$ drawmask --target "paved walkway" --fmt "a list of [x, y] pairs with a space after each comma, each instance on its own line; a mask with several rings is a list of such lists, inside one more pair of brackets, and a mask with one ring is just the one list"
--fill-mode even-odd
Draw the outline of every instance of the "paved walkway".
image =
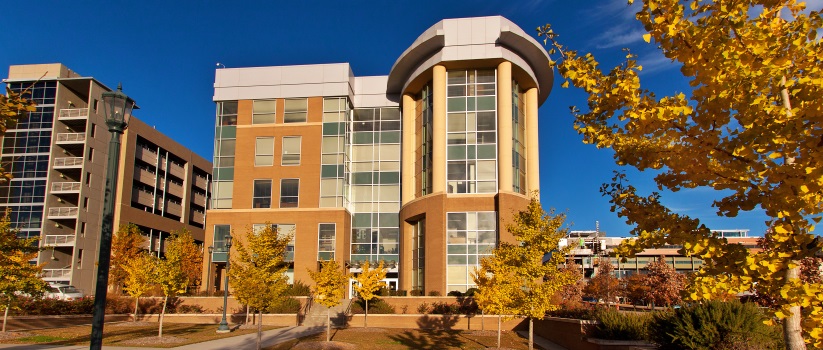
[[[548, 350], [569, 350], [549, 340], [534, 334], [533, 339], [534, 344], [543, 349]], [[528, 331], [516, 331], [520, 336], [528, 340]]]
[[[256, 341], [257, 333], [242, 335], [170, 348], [163, 349], [186, 350], [231, 350], [254, 349], [256, 346]], [[325, 327], [294, 326], [264, 331], [262, 335], [262, 347], [266, 347], [271, 346], [294, 339], [318, 333], [325, 331]], [[65, 346], [42, 345], [28, 344], [0, 344], [0, 349], [15, 350], [81, 350], [88, 349], [89, 345]], [[158, 350], [162, 348], [135, 347], [104, 346], [103, 350]]]

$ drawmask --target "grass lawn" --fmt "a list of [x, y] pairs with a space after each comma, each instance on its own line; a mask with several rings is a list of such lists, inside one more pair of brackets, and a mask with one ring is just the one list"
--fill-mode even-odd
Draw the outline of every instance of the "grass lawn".
[[[443, 331], [407, 329], [371, 328], [349, 328], [345, 329], [333, 329], [331, 341], [353, 344], [356, 349], [390, 350], [395, 349], [483, 349], [497, 346], [496, 331], [463, 331], [457, 330]], [[316, 342], [324, 342], [327, 334], [323, 332], [318, 334], [287, 342], [276, 346], [265, 348], [265, 350], [310, 349], [320, 349], [319, 344], [306, 344]], [[528, 349], [528, 340], [521, 338], [514, 332], [504, 331], [501, 340], [501, 347], [515, 349]]]
[[[137, 346], [160, 347], [171, 347], [251, 333], [255, 333], [257, 329], [236, 329], [230, 333], [216, 334], [217, 325], [211, 324], [194, 324], [164, 323], [163, 332], [163, 337], [175, 342], [157, 343], [158, 326], [157, 322], [144, 325], [138, 326], [120, 326], [116, 324], [105, 324], [103, 344], [107, 346]], [[86, 325], [62, 328], [24, 331], [22, 336], [17, 338], [0, 340], [0, 343], [9, 344], [30, 344], [67, 345], [88, 345], [91, 331], [91, 325]], [[278, 327], [263, 326], [264, 331]]]

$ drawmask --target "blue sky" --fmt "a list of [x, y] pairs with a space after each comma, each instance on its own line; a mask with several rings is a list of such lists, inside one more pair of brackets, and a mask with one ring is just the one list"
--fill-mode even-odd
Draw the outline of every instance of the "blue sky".
[[[643, 27], [634, 20], [635, 7], [628, 7], [625, 0], [429, 1], [277, 1], [147, 0], [81, 1], [43, 0], [39, 1], [12, 1], [4, 4], [4, 28], [0, 33], [0, 67], [5, 70], [9, 65], [60, 62], [83, 76], [92, 76], [111, 87], [122, 81], [124, 91], [142, 107], [134, 115], [206, 158], [211, 159], [215, 108], [212, 101], [215, 63], [219, 62], [230, 68], [260, 66], [349, 62], [356, 76], [387, 75], [394, 61], [423, 31], [441, 19], [495, 15], [507, 17], [529, 33], [549, 22], [568, 48], [594, 53], [604, 69], [618, 64], [624, 55], [620, 48], [629, 47], [644, 67], [641, 77], [645, 87], [660, 95], [689, 90], [678, 68], [642, 38]], [[594, 230], [596, 220], [609, 236], [626, 236], [631, 228], [609, 210], [609, 203], [598, 191], [602, 183], [609, 181], [615, 168], [611, 152], [583, 144], [572, 127], [571, 105], [585, 107], [585, 95], [579, 91], [561, 88], [557, 79], [551, 95], [540, 109], [541, 199], [545, 207], [566, 212], [574, 230]], [[699, 218], [709, 227], [719, 229], [750, 229], [752, 235], [762, 235], [767, 217], [759, 211], [741, 214], [736, 218], [718, 218], [710, 204], [719, 194], [707, 188], [664, 194], [664, 202], [678, 212]], [[633, 183], [644, 193], [656, 190], [650, 173], [626, 169]]]

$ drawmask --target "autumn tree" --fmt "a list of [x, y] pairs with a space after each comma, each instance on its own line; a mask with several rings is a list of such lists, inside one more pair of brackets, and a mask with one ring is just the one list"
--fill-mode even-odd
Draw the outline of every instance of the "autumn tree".
[[582, 303], [582, 298], [584, 294], [584, 289], [586, 285], [584, 278], [582, 267], [576, 263], [573, 257], [567, 257], [566, 262], [560, 269], [561, 272], [568, 274], [571, 278], [571, 279], [576, 282], [563, 286], [555, 296], [556, 301], [562, 308], [569, 309], [576, 309], [580, 307]]
[[595, 276], [591, 278], [584, 288], [584, 293], [595, 298], [599, 301], [602, 300], [606, 303], [616, 302], [618, 294], [620, 281], [613, 274], [614, 268], [609, 257], [600, 257], [597, 263], [598, 267]]
[[330, 316], [331, 308], [339, 305], [345, 293], [345, 287], [349, 277], [334, 259], [323, 262], [320, 271], [315, 271], [309, 270], [309, 274], [314, 282], [312, 289], [312, 293], [315, 301], [328, 308], [327, 313], [327, 334], [326, 342], [330, 341]]
[[203, 258], [202, 246], [196, 244], [191, 234], [186, 228], [171, 233], [171, 237], [166, 242], [166, 247], [165, 254], [166, 258], [180, 262], [180, 268], [185, 276], [187, 291], [190, 286], [199, 285], [202, 276]]
[[645, 275], [641, 274], [633, 274], [630, 276], [622, 279], [622, 291], [629, 302], [635, 305], [640, 305], [638, 304], [647, 305], [649, 302], [650, 289], [646, 282]]
[[134, 320], [136, 323], [138, 316], [139, 298], [145, 295], [154, 287], [156, 278], [159, 259], [155, 256], [146, 251], [142, 251], [136, 256], [125, 262], [121, 266], [125, 275], [123, 282], [123, 290], [130, 296], [135, 298]]
[[497, 325], [497, 348], [501, 347], [502, 322], [504, 317], [508, 317], [517, 313], [518, 306], [514, 298], [521, 286], [521, 281], [514, 270], [508, 267], [503, 259], [496, 259], [492, 257], [483, 257], [480, 262], [480, 267], [475, 269], [472, 274], [473, 280], [477, 287], [477, 290], [474, 295], [474, 300], [485, 315], [486, 314], [497, 315], [498, 320]]
[[169, 298], [173, 298], [185, 292], [190, 280], [187, 272], [185, 269], [186, 263], [182, 260], [185, 255], [181, 253], [187, 249], [180, 245], [188, 245], [187, 240], [183, 239], [175, 239], [174, 236], [167, 241], [165, 258], [158, 261], [155, 276], [155, 283], [159, 286], [162, 291], [164, 296], [162, 309], [159, 322], [159, 326], [158, 337], [162, 337], [163, 325], [164, 317]]
[[[515, 288], [508, 288], [512, 302], [500, 301], [505, 307], [504, 311], [511, 310], [516, 314], [529, 318], [529, 348], [533, 349], [533, 319], [544, 319], [547, 312], [559, 309], [558, 305], [552, 302], [555, 294], [565, 286], [576, 282], [570, 273], [560, 271], [559, 267], [563, 262], [570, 247], [560, 247], [559, 242], [568, 235], [568, 229], [563, 227], [565, 214], [545, 213], [535, 194], [531, 199], [527, 208], [514, 214], [513, 221], [507, 224], [506, 228], [513, 236], [517, 242], [501, 242], [493, 252], [492, 256], [481, 259], [481, 270], [476, 277], [481, 277], [485, 274], [502, 275], [501, 281], [506, 281], [501, 285], [512, 284]], [[481, 278], [475, 282], [485, 283]]]
[[367, 327], [368, 306], [368, 302], [378, 296], [377, 292], [382, 288], [387, 287], [384, 281], [387, 271], [384, 266], [384, 262], [380, 261], [377, 267], [371, 269], [369, 261], [364, 261], [361, 265], [361, 270], [360, 274], [354, 277], [355, 283], [353, 288], [358, 297], [365, 301], [365, 306], [364, 327]]
[[9, 311], [14, 306], [21, 294], [27, 294], [35, 297], [40, 296], [46, 291], [47, 285], [39, 276], [43, 265], [29, 264], [31, 260], [36, 259], [40, 250], [37, 245], [38, 238], [18, 239], [18, 230], [11, 227], [9, 216], [11, 209], [7, 209], [0, 219], [0, 302], [5, 308], [3, 320], [2, 332], [6, 332], [6, 322]]
[[[12, 91], [7, 85], [6, 90], [6, 95], [0, 95], [0, 136], [2, 136], [8, 128], [13, 128], [20, 119], [27, 117], [30, 112], [34, 112], [37, 108], [33, 100], [23, 97], [31, 93], [28, 88], [20, 92]], [[0, 167], [0, 183], [5, 183], [11, 179], [11, 174], [6, 172], [4, 168]]]
[[138, 258], [145, 249], [146, 239], [140, 230], [136, 225], [130, 223], [121, 225], [112, 240], [111, 266], [109, 276], [109, 284], [110, 288], [119, 289], [124, 285], [128, 274], [125, 270], [125, 265], [130, 262]]
[[758, 208], [771, 218], [773, 248], [756, 253], [715, 235], [697, 220], [672, 211], [661, 203], [661, 194], [641, 194], [620, 174], [602, 191], [613, 203], [612, 209], [634, 226], [635, 240], [628, 240], [616, 251], [622, 256], [630, 256], [642, 250], [670, 244], [683, 245], [680, 254], [699, 257], [705, 261], [690, 287], [689, 299], [714, 299], [746, 291], [757, 285], [781, 297], [771, 311], [782, 321], [787, 349], [805, 349], [804, 334], [800, 327], [802, 305], [806, 341], [823, 348], [823, 284], [803, 284], [799, 278], [799, 261], [820, 252], [823, 242], [812, 233], [823, 211], [823, 104], [819, 103], [823, 92], [823, 47], [819, 38], [823, 21], [818, 8], [809, 12], [805, 3], [794, 0], [759, 1], [703, 0], [644, 0], [636, 17], [648, 32], [642, 39], [655, 43], [665, 56], [680, 65], [682, 74], [688, 78], [691, 91], [662, 97], [642, 88], [635, 54], [627, 54], [625, 62], [604, 74], [593, 54], [580, 54], [561, 46], [549, 25], [539, 30], [551, 42], [550, 53], [559, 55], [555, 64], [566, 86], [570, 84], [588, 93], [588, 108], [584, 111], [573, 108], [575, 127], [586, 143], [613, 150], [617, 164], [658, 171], [654, 181], [660, 188], [675, 191], [705, 186], [720, 191], [714, 205], [718, 215], [731, 217]]
[[258, 313], [257, 348], [260, 349], [262, 329], [262, 315], [263, 311], [282, 302], [284, 292], [289, 288], [288, 279], [285, 273], [289, 266], [284, 263], [284, 255], [292, 237], [292, 233], [279, 234], [275, 225], [267, 224], [260, 230], [249, 229], [243, 239], [235, 239], [232, 247], [236, 249], [236, 253], [231, 254], [231, 268], [229, 272], [235, 298], [242, 303], [253, 309]]
[[649, 263], [646, 267], [647, 272], [644, 276], [644, 280], [649, 292], [647, 300], [656, 305], [670, 306], [680, 304], [682, 300], [681, 293], [685, 290], [686, 282], [686, 276], [677, 272], [674, 267], [665, 262], [665, 257], [662, 256], [654, 261]]

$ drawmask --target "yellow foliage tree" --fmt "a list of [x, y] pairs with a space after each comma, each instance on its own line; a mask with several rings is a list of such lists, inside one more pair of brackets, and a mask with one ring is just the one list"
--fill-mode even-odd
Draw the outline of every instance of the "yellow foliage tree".
[[124, 286], [123, 289], [127, 294], [135, 299], [134, 321], [136, 322], [138, 314], [139, 298], [146, 294], [153, 288], [156, 278], [159, 259], [155, 256], [146, 251], [143, 251], [120, 266], [125, 274], [123, 281]]
[[718, 215], [731, 216], [760, 207], [770, 218], [772, 248], [756, 253], [714, 235], [696, 220], [673, 212], [661, 204], [659, 194], [640, 195], [621, 173], [602, 190], [613, 202], [613, 210], [636, 226], [632, 233], [639, 237], [620, 246], [617, 253], [627, 257], [641, 250], [668, 244], [682, 244], [681, 254], [700, 257], [706, 262], [690, 286], [690, 299], [713, 299], [750, 290], [754, 284], [782, 297], [772, 312], [782, 320], [787, 349], [805, 349], [804, 339], [818, 347], [823, 347], [823, 284], [801, 284], [798, 274], [798, 260], [820, 253], [822, 242], [812, 233], [823, 212], [823, 103], [823, 48], [820, 37], [823, 22], [819, 10], [807, 11], [805, 3], [794, 0], [755, 1], [707, 0], [644, 0], [636, 17], [649, 33], [642, 36], [646, 42], [654, 41], [666, 57], [681, 64], [681, 72], [690, 79], [691, 95], [681, 93], [660, 98], [641, 87], [636, 55], [628, 54], [624, 63], [604, 74], [593, 55], [568, 51], [556, 42], [556, 35], [548, 25], [539, 32], [552, 42], [550, 53], [560, 52], [562, 59], [555, 63], [565, 82], [582, 89], [588, 94], [588, 111], [573, 109], [576, 129], [585, 139], [600, 148], [612, 148], [617, 164], [660, 171], [654, 180], [659, 187], [674, 191], [702, 186], [725, 192], [714, 202]]
[[[559, 246], [560, 239], [567, 237], [568, 229], [563, 227], [565, 215], [545, 212], [537, 198], [534, 193], [527, 208], [514, 214], [513, 222], [506, 224], [507, 230], [513, 235], [518, 243], [501, 242], [493, 252], [493, 256], [481, 259], [481, 269], [475, 273], [475, 282], [478, 286], [484, 304], [491, 306], [490, 312], [511, 312], [529, 318], [529, 349], [533, 349], [533, 319], [543, 319], [547, 312], [560, 308], [553, 301], [553, 296], [565, 286], [576, 282], [572, 273], [560, 270], [558, 266], [562, 264], [569, 247], [563, 248]], [[500, 277], [488, 278], [489, 274]], [[496, 287], [502, 290], [495, 291]]]
[[121, 288], [128, 278], [125, 269], [125, 265], [139, 257], [144, 250], [146, 239], [136, 225], [129, 223], [121, 226], [112, 239], [111, 266], [109, 274], [109, 286], [116, 290]]
[[312, 293], [315, 301], [328, 308], [327, 315], [327, 337], [326, 342], [330, 341], [330, 309], [340, 304], [345, 292], [345, 287], [349, 277], [334, 259], [323, 262], [320, 271], [308, 271], [314, 283], [312, 289]]
[[520, 289], [520, 279], [513, 270], [504, 265], [506, 263], [502, 259], [488, 258], [482, 258], [480, 262], [480, 267], [475, 269], [472, 275], [474, 282], [477, 286], [477, 290], [474, 295], [474, 300], [480, 309], [482, 309], [484, 314], [498, 315], [497, 334], [497, 348], [501, 348], [501, 341], [502, 321], [503, 317], [516, 314], [516, 306], [514, 298], [518, 289]]
[[380, 261], [377, 267], [371, 268], [370, 263], [366, 261], [361, 264], [361, 270], [360, 274], [354, 277], [355, 283], [353, 288], [358, 297], [365, 301], [365, 306], [364, 327], [367, 327], [368, 306], [368, 302], [378, 296], [376, 293], [382, 288], [387, 287], [384, 281], [387, 271], [384, 266], [384, 262]]
[[190, 281], [189, 272], [185, 269], [188, 263], [182, 260], [189, 255], [184, 253], [189, 250], [186, 246], [194, 244], [193, 241], [178, 233], [173, 235], [166, 243], [166, 251], [165, 258], [158, 261], [155, 276], [155, 282], [161, 289], [164, 295], [163, 306], [160, 317], [158, 337], [162, 337], [164, 317], [169, 298], [174, 297], [185, 292]]
[[203, 258], [203, 254], [201, 246], [196, 244], [191, 234], [187, 229], [184, 228], [172, 233], [171, 237], [166, 242], [166, 247], [165, 254], [166, 258], [180, 263], [179, 267], [182, 271], [186, 279], [186, 289], [190, 286], [199, 285], [202, 274]]
[[0, 302], [5, 308], [3, 320], [2, 332], [6, 332], [6, 322], [9, 310], [14, 306], [20, 293], [36, 296], [40, 296], [46, 291], [47, 285], [39, 276], [43, 265], [30, 265], [29, 260], [36, 259], [39, 249], [37, 245], [38, 238], [23, 239], [17, 238], [18, 230], [12, 228], [9, 217], [10, 209], [7, 210], [0, 220]]
[[257, 346], [259, 350], [262, 331], [262, 312], [272, 306], [282, 302], [284, 292], [288, 289], [288, 279], [285, 273], [288, 267], [284, 262], [284, 255], [292, 236], [291, 232], [279, 234], [275, 226], [267, 223], [263, 229], [256, 231], [249, 229], [244, 238], [246, 243], [241, 239], [235, 239], [233, 245], [237, 252], [232, 254], [231, 267], [229, 271], [229, 276], [232, 282], [233, 294], [237, 300], [258, 312], [259, 316]]

